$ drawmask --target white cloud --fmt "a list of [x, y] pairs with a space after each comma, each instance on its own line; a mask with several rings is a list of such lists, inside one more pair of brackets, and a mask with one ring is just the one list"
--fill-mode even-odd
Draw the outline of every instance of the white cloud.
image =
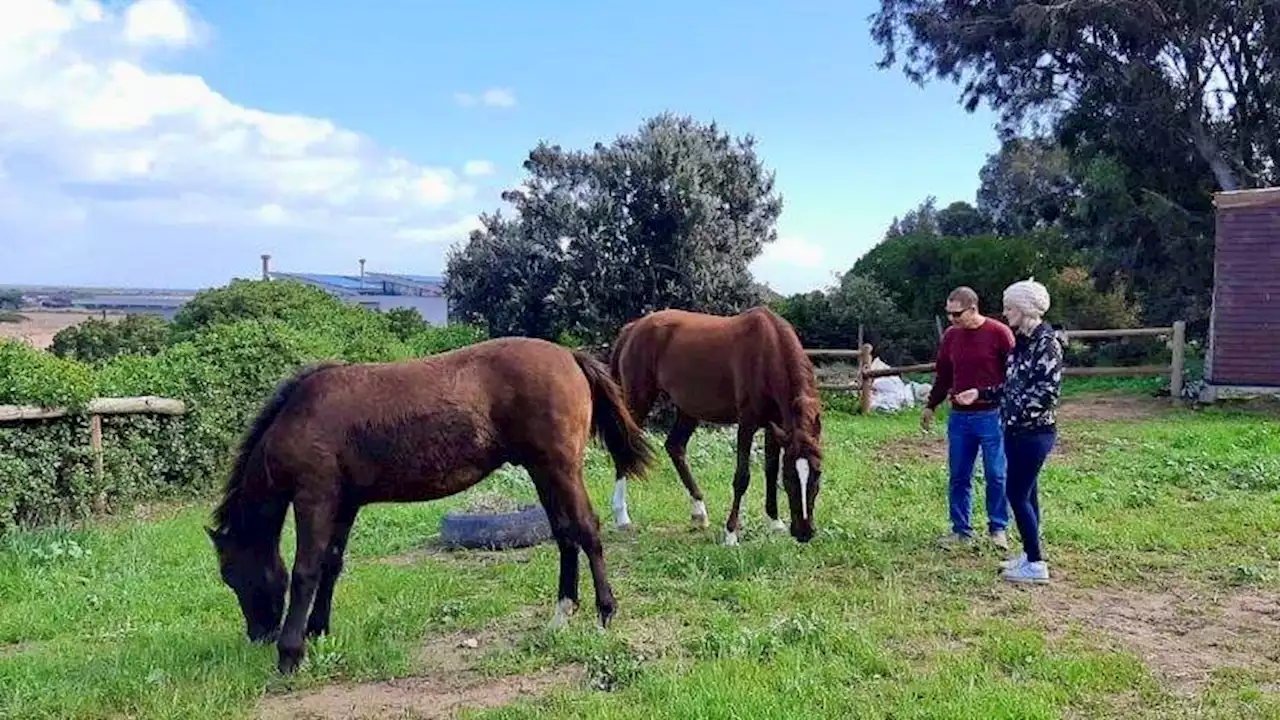
[[457, 221], [440, 227], [409, 228], [400, 230], [396, 234], [397, 239], [415, 243], [449, 243], [454, 241], [466, 239], [471, 231], [481, 229], [483, 225], [477, 216], [468, 216]]
[[765, 264], [784, 264], [806, 269], [821, 267], [823, 260], [822, 248], [799, 236], [779, 236], [775, 241], [766, 245], [758, 260]]
[[501, 108], [507, 108], [515, 106], [517, 101], [514, 94], [511, 90], [503, 88], [491, 88], [479, 94], [461, 92], [455, 93], [454, 98], [457, 104], [464, 107], [472, 107], [478, 105]]
[[[186, 275], [201, 283], [221, 283], [223, 268], [237, 268], [281, 244], [347, 255], [400, 247], [402, 232], [444, 232], [455, 225], [438, 221], [438, 215], [476, 192], [462, 177], [479, 175], [492, 166], [468, 163], [459, 174], [450, 168], [423, 166], [383, 151], [365, 136], [321, 118], [273, 113], [243, 106], [212, 88], [200, 76], [158, 71], [149, 62], [153, 54], [193, 48], [207, 35], [205, 25], [179, 0], [137, 0], [126, 6], [92, 0], [1, 0], [6, 7], [0, 29], [0, 255], [19, 261], [0, 268], [4, 281], [94, 281], [94, 272], [115, 283], [126, 266], [152, 274]], [[147, 253], [159, 247], [183, 247], [176, 267], [167, 267]], [[508, 91], [492, 90], [477, 99], [487, 105], [508, 106], [515, 101]], [[84, 247], [100, 247], [106, 264], [88, 265]], [[134, 277], [132, 283], [174, 284], [162, 278]], [[218, 255], [217, 262], [192, 263], [201, 255]], [[128, 263], [110, 258], [133, 253]], [[389, 269], [393, 257], [375, 263]]]
[[124, 18], [126, 39], [131, 43], [141, 45], [153, 43], [183, 46], [191, 43], [195, 36], [193, 20], [183, 8], [172, 0], [139, 0], [125, 10]]
[[494, 172], [494, 167], [493, 163], [483, 160], [472, 160], [466, 162], [463, 167], [463, 175], [470, 177], [476, 177], [489, 175]]

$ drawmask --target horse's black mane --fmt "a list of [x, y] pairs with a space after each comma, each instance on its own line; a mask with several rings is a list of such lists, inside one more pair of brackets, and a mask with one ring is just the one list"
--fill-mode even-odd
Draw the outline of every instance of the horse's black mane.
[[258, 413], [241, 443], [235, 462], [225, 484], [222, 499], [212, 514], [213, 528], [220, 533], [233, 532], [243, 527], [243, 512], [237, 512], [246, 482], [251, 475], [250, 461], [260, 444], [262, 438], [291, 397], [294, 391], [303, 381], [324, 370], [345, 365], [341, 360], [314, 364], [304, 367], [278, 385], [273, 395]]

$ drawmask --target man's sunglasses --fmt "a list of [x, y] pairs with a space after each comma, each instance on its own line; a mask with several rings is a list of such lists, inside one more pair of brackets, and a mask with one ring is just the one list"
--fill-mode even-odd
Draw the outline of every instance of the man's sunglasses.
[[966, 308], [966, 309], [958, 311], [946, 311], [947, 315], [952, 319], [957, 318], [961, 316], [967, 312], [970, 308]]

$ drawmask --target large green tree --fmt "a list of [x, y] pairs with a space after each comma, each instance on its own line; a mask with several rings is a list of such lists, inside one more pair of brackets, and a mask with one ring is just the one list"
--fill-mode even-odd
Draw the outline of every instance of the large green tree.
[[[761, 300], [748, 266], [776, 236], [776, 222], [783, 204], [774, 190], [774, 174], [763, 167], [751, 137], [734, 139], [714, 123], [704, 124], [687, 117], [665, 114], [646, 120], [635, 134], [618, 137], [610, 144], [597, 143], [590, 151], [570, 150], [544, 142], [535, 147], [523, 165], [528, 174], [521, 188], [503, 193], [515, 212], [509, 226], [491, 226], [473, 234], [465, 245], [451, 250], [447, 272], [451, 298], [461, 313], [487, 320], [494, 331], [542, 334], [567, 331], [584, 339], [607, 340], [626, 322], [643, 313], [668, 307], [723, 313], [736, 312]], [[519, 322], [495, 322], [499, 315], [525, 318]], [[499, 230], [511, 239], [499, 243], [495, 238]], [[494, 247], [522, 248], [496, 253]]]
[[900, 63], [907, 76], [920, 84], [931, 78], [962, 84], [962, 102], [970, 111], [984, 101], [1001, 113], [1006, 129], [1087, 106], [1094, 121], [1117, 116], [1144, 118], [1137, 128], [1165, 124], [1190, 143], [1223, 190], [1271, 185], [1280, 166], [1280, 79], [1276, 53], [1280, 50], [1280, 6], [1268, 0], [1235, 0], [1211, 3], [1196, 0], [883, 0], [872, 20], [872, 38], [883, 48], [882, 68]]

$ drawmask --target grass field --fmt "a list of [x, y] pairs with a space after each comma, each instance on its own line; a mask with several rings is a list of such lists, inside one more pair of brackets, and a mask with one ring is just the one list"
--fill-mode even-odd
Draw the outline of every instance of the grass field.
[[[609, 525], [610, 466], [593, 449], [589, 477], [595, 507], [605, 523], [606, 554], [620, 610], [608, 634], [596, 630], [589, 575], [583, 562], [582, 609], [565, 631], [544, 631], [554, 601], [557, 555], [552, 545], [506, 553], [445, 553], [429, 545], [443, 511], [465, 500], [364, 510], [336, 596], [332, 635], [314, 643], [300, 675], [286, 680], [275, 675], [275, 648], [249, 645], [232, 594], [220, 584], [202, 525], [209, 505], [155, 507], [81, 528], [19, 534], [0, 544], [0, 718], [444, 717], [529, 718], [1079, 718], [1280, 717], [1280, 431], [1273, 413], [1221, 410], [1165, 410], [1161, 402], [1131, 394], [1084, 395], [1107, 385], [1076, 386], [1062, 413], [1063, 440], [1041, 479], [1045, 545], [1054, 583], [1028, 589], [997, 580], [998, 553], [987, 545], [947, 554], [933, 544], [946, 527], [944, 438], [920, 435], [917, 413], [867, 419], [828, 411], [824, 484], [817, 506], [821, 535], [806, 547], [764, 529], [761, 471], [756, 465], [739, 548], [718, 544], [733, 471], [730, 434], [700, 430], [691, 448], [691, 466], [702, 484], [714, 524], [707, 531], [690, 528], [685, 494], [665, 458], [649, 481], [630, 485], [634, 531], [620, 534]], [[975, 483], [975, 527], [984, 524], [981, 481]]]

